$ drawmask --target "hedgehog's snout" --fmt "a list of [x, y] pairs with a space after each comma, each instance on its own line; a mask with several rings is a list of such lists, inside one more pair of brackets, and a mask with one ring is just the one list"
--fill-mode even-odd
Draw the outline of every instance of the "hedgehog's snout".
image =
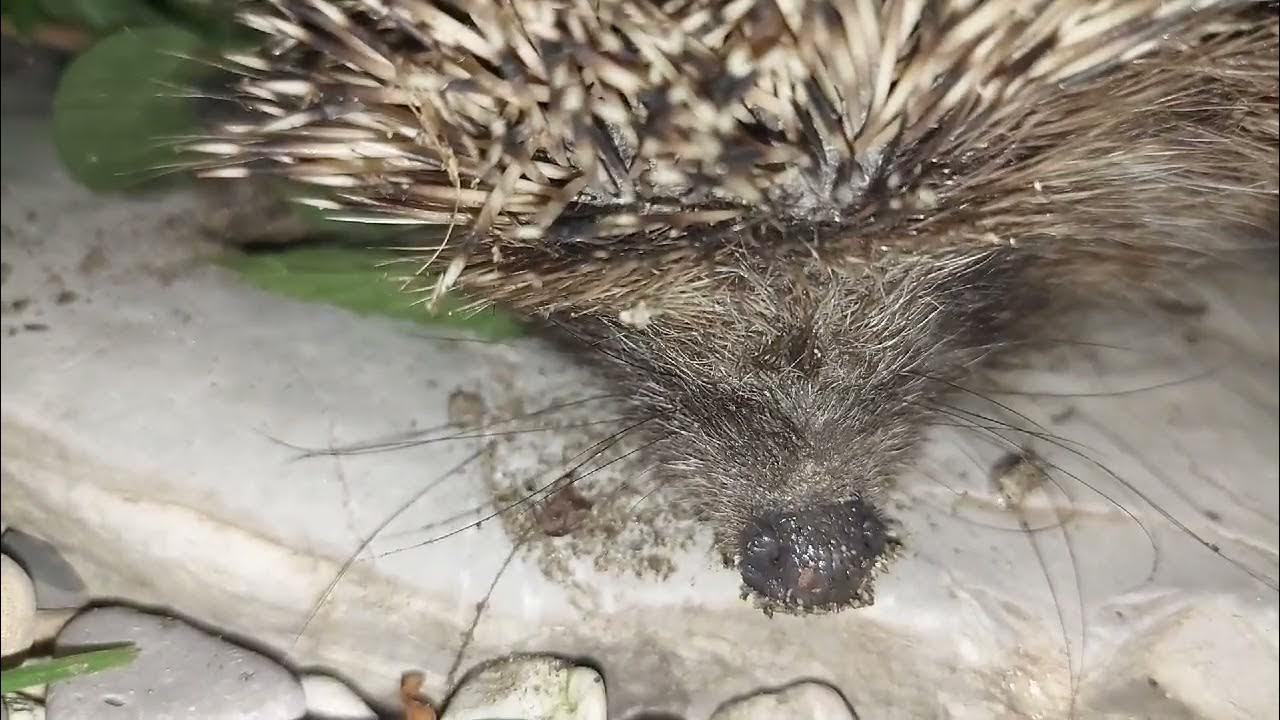
[[793, 609], [823, 609], [869, 604], [872, 575], [876, 564], [891, 541], [884, 523], [865, 501], [856, 499], [839, 503], [822, 505], [797, 512], [767, 512], [748, 524], [741, 537], [739, 569], [745, 585], [768, 601]]

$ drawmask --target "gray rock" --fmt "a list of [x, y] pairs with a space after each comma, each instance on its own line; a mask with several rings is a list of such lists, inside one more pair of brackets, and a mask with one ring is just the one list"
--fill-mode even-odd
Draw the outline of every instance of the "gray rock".
[[771, 720], [777, 718], [804, 718], [808, 720], [858, 720], [842, 696], [830, 686], [815, 682], [800, 682], [772, 692], [765, 692], [730, 702], [723, 706], [712, 716], [711, 720]]
[[42, 539], [17, 529], [8, 529], [3, 533], [2, 544], [4, 553], [16, 559], [29, 573], [34, 584], [37, 608], [45, 609], [76, 608], [83, 606], [88, 599], [84, 584], [80, 576], [54, 545]]
[[308, 718], [312, 720], [377, 720], [377, 715], [361, 698], [342, 681], [328, 675], [308, 673], [301, 676], [301, 684], [305, 695]]
[[127, 667], [75, 678], [50, 686], [46, 705], [49, 717], [59, 720], [162, 720], [199, 717], [203, 720], [295, 720], [305, 714], [305, 702], [301, 685], [288, 671], [265, 656], [219, 639], [182, 621], [122, 607], [102, 607], [85, 612], [69, 622], [57, 639], [58, 651], [129, 641], [139, 646], [139, 657]]

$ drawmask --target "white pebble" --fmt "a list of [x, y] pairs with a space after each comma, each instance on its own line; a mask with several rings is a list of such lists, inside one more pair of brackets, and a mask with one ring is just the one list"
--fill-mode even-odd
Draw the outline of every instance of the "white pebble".
[[131, 664], [50, 684], [46, 705], [49, 715], [60, 720], [142, 720], [150, 718], [199, 718], [206, 720], [296, 720], [306, 712], [302, 688], [292, 674], [265, 656], [217, 638], [178, 619], [122, 607], [101, 607], [82, 613], [69, 622], [57, 638], [57, 649], [63, 652], [86, 646], [133, 642], [140, 652]]
[[605, 720], [607, 704], [603, 679], [595, 670], [573, 664], [558, 658], [543, 656], [525, 656], [492, 663], [465, 679], [449, 700], [441, 720], [479, 720], [498, 717], [526, 720]]
[[3, 720], [45, 720], [46, 715], [44, 706], [38, 702], [18, 694], [10, 694], [3, 697]]
[[33, 634], [36, 642], [42, 642], [52, 640], [56, 637], [69, 620], [77, 614], [77, 609], [62, 608], [58, 609], [36, 609], [33, 625]]
[[728, 703], [714, 713], [711, 720], [772, 720], [776, 718], [805, 718], [809, 720], [857, 720], [847, 703], [837, 691], [827, 685], [814, 682], [802, 682], [771, 692], [761, 693]]
[[344, 683], [330, 676], [319, 674], [306, 674], [301, 677], [301, 683], [305, 698], [309, 718], [317, 720], [377, 720], [376, 713], [352, 690]]
[[25, 651], [32, 643], [34, 637], [36, 608], [34, 587], [28, 575], [19, 564], [6, 555], [1, 555], [0, 560], [0, 655], [5, 657]]

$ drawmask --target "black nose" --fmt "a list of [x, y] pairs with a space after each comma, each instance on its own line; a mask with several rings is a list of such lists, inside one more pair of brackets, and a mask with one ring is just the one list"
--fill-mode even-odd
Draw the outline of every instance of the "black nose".
[[796, 512], [770, 512], [759, 517], [745, 528], [741, 538], [739, 568], [744, 584], [765, 599], [787, 608], [806, 610], [829, 609], [870, 604], [872, 575], [876, 564], [892, 541], [884, 523], [869, 505], [860, 499], [823, 505]]

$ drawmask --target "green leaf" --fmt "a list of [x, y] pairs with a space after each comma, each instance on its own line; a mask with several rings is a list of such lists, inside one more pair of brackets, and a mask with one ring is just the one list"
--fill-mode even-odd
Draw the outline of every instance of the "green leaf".
[[40, 0], [5, 0], [0, 11], [12, 24], [17, 33], [24, 36], [28, 35], [37, 27], [49, 19], [42, 7]]
[[466, 301], [450, 296], [443, 297], [435, 313], [414, 302], [421, 297], [404, 293], [392, 278], [403, 270], [379, 267], [380, 263], [393, 258], [388, 253], [340, 247], [317, 246], [296, 248], [274, 252], [229, 256], [223, 263], [260, 288], [299, 300], [331, 304], [362, 315], [378, 315], [461, 330], [489, 339], [514, 338], [522, 334], [522, 327], [515, 318], [495, 310], [456, 312]]
[[193, 59], [201, 52], [203, 45], [194, 35], [175, 27], [159, 27], [121, 31], [99, 42], [77, 58], [62, 75], [53, 103], [53, 137], [65, 165], [80, 182], [95, 191], [118, 190], [136, 186], [156, 177], [180, 158], [172, 145], [173, 138], [192, 133], [196, 125], [193, 105], [186, 99], [175, 96], [191, 86], [206, 66]]
[[95, 673], [129, 664], [138, 656], [137, 646], [130, 644], [121, 646], [79, 653], [74, 655], [26, 664], [0, 672], [0, 692], [8, 693], [35, 686], [43, 685], [77, 676]]
[[165, 17], [146, 0], [41, 0], [41, 4], [45, 12], [52, 18], [63, 22], [77, 25], [96, 32], [105, 32], [127, 27], [138, 27], [164, 23]]
[[234, 12], [239, 4], [225, 0], [153, 0], [159, 8], [179, 24], [197, 34], [210, 45], [222, 48], [256, 45], [260, 40], [260, 35], [236, 22]]

